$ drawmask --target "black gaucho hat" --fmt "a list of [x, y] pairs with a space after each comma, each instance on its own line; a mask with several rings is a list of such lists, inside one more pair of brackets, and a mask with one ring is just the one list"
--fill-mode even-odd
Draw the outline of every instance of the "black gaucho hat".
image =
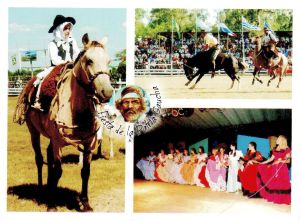
[[52, 33], [54, 29], [65, 22], [69, 22], [73, 24], [73, 26], [76, 22], [76, 20], [72, 17], [66, 17], [62, 15], [56, 15], [55, 19], [54, 19], [52, 27], [49, 29], [48, 33]]

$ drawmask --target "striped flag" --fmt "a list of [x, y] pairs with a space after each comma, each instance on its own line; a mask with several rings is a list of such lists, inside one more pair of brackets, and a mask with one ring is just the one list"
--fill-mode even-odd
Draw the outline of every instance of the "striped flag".
[[231, 31], [224, 23], [219, 23], [219, 31], [222, 32], [226, 33], [230, 36], [236, 36], [236, 34]]
[[175, 27], [175, 28], [177, 32], [179, 40], [180, 38], [180, 31], [179, 26], [175, 19], [173, 17], [172, 22], [172, 26]]
[[242, 27], [249, 30], [256, 30], [257, 31], [262, 30], [257, 26], [253, 25], [247, 22], [247, 21], [243, 16], [242, 19]]
[[274, 33], [266, 19], [264, 21], [264, 27], [269, 29], [274, 36], [276, 34]]

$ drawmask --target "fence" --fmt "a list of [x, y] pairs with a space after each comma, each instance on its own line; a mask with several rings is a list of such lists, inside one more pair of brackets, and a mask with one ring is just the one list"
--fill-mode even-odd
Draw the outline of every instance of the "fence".
[[[21, 92], [23, 88], [26, 84], [27, 81], [22, 81], [23, 80], [19, 81], [9, 81], [8, 84], [8, 96], [18, 96]], [[111, 84], [114, 88], [116, 90], [118, 90], [123, 87], [126, 86], [126, 82], [120, 80], [117, 82], [115, 82]]]

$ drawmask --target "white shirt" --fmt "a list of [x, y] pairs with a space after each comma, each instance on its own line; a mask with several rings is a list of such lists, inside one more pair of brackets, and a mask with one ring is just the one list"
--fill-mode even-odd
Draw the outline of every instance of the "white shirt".
[[268, 31], [268, 33], [263, 36], [262, 40], [262, 44], [265, 46], [267, 46], [271, 40], [272, 41], [273, 41], [277, 43], [278, 41], [278, 40], [274, 34], [270, 31]]
[[207, 44], [209, 48], [216, 46], [218, 44], [218, 40], [212, 35], [208, 33], [207, 33], [204, 38], [204, 44]]
[[[69, 38], [68, 41], [61, 41], [57, 42], [57, 45], [52, 41], [49, 43], [48, 48], [49, 53], [50, 57], [51, 60], [54, 65], [58, 65], [64, 63], [68, 61], [74, 61], [77, 57], [80, 52], [80, 51], [76, 42], [75, 39], [71, 38]], [[58, 46], [59, 48], [62, 44], [63, 49], [66, 51], [66, 57], [64, 61], [58, 54]], [[72, 43], [73, 47], [73, 60], [71, 59], [70, 50], [70, 42]]]

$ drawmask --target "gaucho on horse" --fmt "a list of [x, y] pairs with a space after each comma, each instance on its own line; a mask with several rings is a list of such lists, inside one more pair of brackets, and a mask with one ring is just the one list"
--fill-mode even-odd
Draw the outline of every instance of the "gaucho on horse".
[[265, 32], [264, 36], [257, 36], [252, 38], [251, 41], [255, 46], [255, 47], [252, 59], [253, 60], [254, 68], [252, 84], [254, 84], [256, 80], [262, 83], [262, 82], [259, 78], [259, 74], [262, 68], [266, 69], [271, 73], [271, 77], [268, 83], [268, 87], [272, 80], [276, 79], [276, 73], [278, 70], [279, 76], [279, 81], [276, 88], [279, 88], [282, 77], [287, 72], [288, 66], [288, 60], [286, 56], [282, 53], [278, 51], [276, 47], [277, 39], [269, 29], [269, 28], [265, 26], [264, 31]]
[[[78, 199], [78, 210], [85, 211], [92, 211], [88, 197], [88, 184], [90, 173], [90, 166], [92, 155], [92, 150], [96, 147], [97, 139], [96, 134], [100, 126], [100, 123], [97, 117], [96, 104], [106, 102], [111, 98], [113, 91], [110, 80], [109, 68], [108, 66], [110, 59], [107, 52], [106, 45], [107, 39], [105, 38], [100, 41], [90, 41], [86, 33], [82, 38], [84, 49], [79, 54], [74, 62], [68, 62], [54, 67], [49, 74], [45, 76], [40, 89], [41, 98], [40, 100], [43, 111], [34, 107], [36, 89], [33, 84], [36, 80], [35, 77], [28, 82], [19, 96], [17, 105], [14, 115], [14, 122], [21, 124], [25, 122], [30, 132], [32, 145], [35, 152], [35, 157], [38, 173], [38, 186], [41, 188], [43, 184], [42, 173], [43, 162], [44, 162], [40, 145], [40, 136], [41, 134], [50, 139], [50, 141], [47, 151], [48, 177], [47, 184], [49, 200], [48, 203], [48, 211], [56, 210], [57, 186], [62, 173], [61, 160], [61, 152], [63, 147], [67, 145], [72, 145], [79, 149], [83, 154], [83, 165], [81, 171], [82, 185], [82, 189]], [[60, 22], [53, 23], [54, 29], [58, 27], [63, 20], [73, 24], [75, 20], [63, 18]]]
[[[194, 89], [196, 85], [201, 79], [204, 75], [212, 71], [212, 79], [214, 76], [216, 70], [224, 69], [225, 73], [229, 76], [232, 81], [230, 88], [232, 88], [235, 81], [239, 82], [239, 78], [237, 74], [239, 70], [246, 70], [248, 67], [248, 65], [238, 60], [233, 56], [222, 53], [218, 40], [205, 30], [201, 30], [200, 36], [203, 38], [204, 42], [202, 49], [199, 53], [190, 58], [185, 58], [183, 66], [184, 70], [186, 76], [189, 81], [184, 85], [188, 86], [192, 82], [194, 78], [198, 77], [195, 83], [190, 89]], [[197, 70], [195, 74], [194, 73], [195, 68]]]

